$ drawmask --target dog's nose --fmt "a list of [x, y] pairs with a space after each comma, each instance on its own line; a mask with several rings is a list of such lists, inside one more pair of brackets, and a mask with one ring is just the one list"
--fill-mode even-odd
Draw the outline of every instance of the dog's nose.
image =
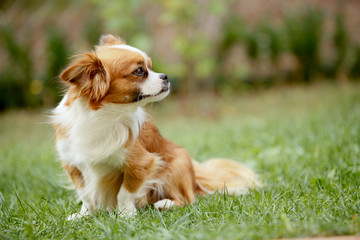
[[161, 74], [159, 77], [161, 78], [159, 79], [166, 80], [168, 81], [168, 78], [166, 74]]
[[158, 77], [163, 80], [161, 84], [161, 85], [164, 90], [167, 90], [169, 86], [169, 82], [168, 78], [166, 74], [162, 74]]

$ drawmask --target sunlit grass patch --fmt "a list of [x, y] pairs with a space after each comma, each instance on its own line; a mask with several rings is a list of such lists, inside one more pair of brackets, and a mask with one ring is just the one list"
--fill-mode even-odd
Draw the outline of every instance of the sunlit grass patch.
[[252, 190], [249, 194], [237, 197], [220, 194], [200, 198], [192, 205], [163, 212], [159, 212], [151, 207], [142, 208], [134, 219], [124, 219], [113, 213], [101, 213], [93, 217], [70, 222], [65, 221], [66, 216], [81, 209], [74, 192], [66, 188], [67, 182], [55, 153], [53, 131], [40, 113], [11, 112], [0, 115], [0, 237], [6, 239], [50, 238], [167, 239], [255, 239], [327, 235], [359, 234], [360, 188], [360, 91], [357, 85], [338, 87], [326, 85], [309, 88], [298, 87], [249, 95], [216, 97], [212, 114], [199, 109], [204, 103], [191, 98], [193, 110], [180, 107], [189, 105], [171, 99], [150, 108], [151, 113], [164, 136], [185, 147], [195, 159], [202, 161], [212, 157], [228, 157], [243, 163], [256, 171], [265, 185], [262, 189]]

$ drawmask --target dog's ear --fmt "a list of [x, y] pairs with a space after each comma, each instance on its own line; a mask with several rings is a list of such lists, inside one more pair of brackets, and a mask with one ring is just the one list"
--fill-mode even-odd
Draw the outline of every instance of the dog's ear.
[[106, 46], [106, 45], [110, 46], [111, 45], [115, 45], [126, 44], [126, 42], [124, 40], [117, 36], [115, 36], [111, 34], [105, 34], [107, 35], [102, 35], [99, 41], [99, 45], [102, 46]]
[[90, 103], [98, 103], [106, 94], [108, 90], [110, 85], [110, 81], [104, 66], [101, 61], [94, 52], [86, 54], [81, 55], [71, 63], [69, 65], [60, 75], [60, 79], [69, 84], [77, 88], [80, 95], [87, 96]]

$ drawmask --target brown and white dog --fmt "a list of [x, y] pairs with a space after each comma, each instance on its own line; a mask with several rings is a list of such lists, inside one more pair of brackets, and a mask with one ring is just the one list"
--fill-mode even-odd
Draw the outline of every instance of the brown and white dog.
[[152, 71], [152, 61], [143, 51], [125, 44], [121, 39], [112, 35], [104, 35], [93, 52], [80, 55], [61, 73], [60, 79], [68, 85], [66, 93], [59, 105], [53, 110], [52, 122], [56, 130], [56, 147], [63, 166], [76, 188], [83, 205], [79, 213], [69, 216], [69, 220], [95, 212], [100, 209], [117, 210], [124, 216], [132, 216], [144, 205], [153, 204], [155, 208], [162, 209], [194, 202], [196, 195], [226, 190], [229, 194], [241, 194], [258, 185], [255, 174], [250, 170], [232, 161], [221, 159], [212, 159], [201, 164], [193, 160], [185, 149], [162, 137], [154, 124], [148, 118], [142, 107], [148, 103], [162, 100], [169, 94], [170, 84], [167, 75]]

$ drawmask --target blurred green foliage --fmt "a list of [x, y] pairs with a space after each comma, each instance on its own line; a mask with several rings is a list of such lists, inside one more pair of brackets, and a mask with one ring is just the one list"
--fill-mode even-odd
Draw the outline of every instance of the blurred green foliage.
[[286, 22], [286, 26], [289, 48], [292, 53], [297, 59], [300, 65], [300, 67], [303, 73], [303, 79], [307, 82], [311, 80], [313, 76], [317, 71], [319, 67], [320, 62], [319, 55], [319, 50], [321, 38], [323, 31], [323, 22], [324, 20], [322, 12], [318, 10], [309, 9], [309, 10], [299, 16], [289, 16]]
[[282, 36], [284, 35], [281, 31], [281, 30], [276, 27], [272, 27], [267, 24], [264, 24], [263, 28], [262, 28], [265, 35], [269, 38], [268, 49], [268, 54], [274, 66], [278, 65], [278, 62], [281, 54], [284, 50], [284, 49], [283, 45], [284, 41]]
[[47, 99], [54, 100], [55, 102], [59, 101], [61, 96], [56, 93], [61, 92], [61, 87], [57, 77], [60, 72], [65, 65], [68, 61], [68, 57], [70, 53], [66, 39], [65, 35], [60, 29], [52, 27], [48, 30], [47, 35], [47, 60], [46, 75], [41, 79], [44, 79], [45, 86], [48, 86], [44, 91], [44, 96], [45, 94]]
[[32, 79], [33, 70], [29, 53], [29, 47], [26, 43], [22, 43], [16, 40], [14, 29], [10, 26], [6, 26], [1, 29], [1, 43], [6, 51], [8, 58], [5, 64], [4, 70], [0, 71], [0, 110], [13, 107], [22, 107], [31, 106], [35, 103], [30, 97], [30, 79]]
[[351, 67], [350, 72], [350, 76], [353, 78], [359, 78], [360, 76], [360, 46], [358, 46], [355, 48], [355, 52], [353, 64]]
[[349, 41], [344, 21], [344, 14], [343, 12], [339, 12], [336, 17], [336, 26], [334, 35], [333, 39], [334, 45], [336, 52], [336, 57], [333, 68], [336, 73], [339, 73], [342, 69], [344, 67], [344, 63], [346, 59], [348, 45], [348, 41]]
[[257, 38], [258, 37], [256, 33], [251, 32], [247, 34], [245, 42], [246, 46], [247, 54], [250, 58], [254, 60], [258, 59], [260, 50]]
[[[15, 25], [10, 21], [1, 23], [0, 49], [6, 56], [6, 61], [0, 67], [0, 110], [16, 107], [35, 107], [43, 105], [52, 106], [60, 99], [61, 89], [57, 76], [67, 63], [70, 55], [89, 48], [96, 44], [102, 33], [111, 33], [122, 36], [129, 44], [144, 50], [153, 58], [155, 71], [165, 72], [171, 77], [173, 92], [185, 94], [199, 90], [210, 91], [237, 90], [295, 81], [308, 82], [325, 77], [331, 79], [360, 79], [360, 48], [351, 38], [345, 22], [345, 13], [339, 10], [332, 18], [320, 8], [301, 8], [288, 13], [277, 24], [265, 15], [256, 22], [250, 22], [233, 9], [234, 0], [219, 1], [215, 0], [196, 1], [156, 0], [149, 2], [144, 0], [124, 1], [92, 0], [86, 3], [82, 13], [69, 21], [71, 25], [82, 17], [83, 24], [76, 30], [77, 38], [68, 38], [75, 32], [70, 26], [64, 27], [54, 18], [44, 24], [46, 29], [41, 37], [45, 43], [43, 58], [44, 64], [39, 66], [39, 61], [33, 57], [35, 48], [27, 39], [17, 37]], [[321, 55], [321, 49], [324, 45], [325, 21], [334, 24], [334, 31], [330, 33], [332, 45], [326, 51], [335, 52], [330, 60]], [[164, 34], [168, 49], [162, 49], [166, 54], [173, 55], [174, 61], [157, 54], [154, 48], [158, 44], [153, 37], [160, 33]], [[42, 0], [37, 0], [33, 4], [27, 3], [22, 6], [33, 10], [41, 6]], [[67, 9], [67, 3], [57, 2], [62, 9]], [[12, 6], [10, 1], [3, 4]], [[86, 45], [86, 49], [77, 47]]]

